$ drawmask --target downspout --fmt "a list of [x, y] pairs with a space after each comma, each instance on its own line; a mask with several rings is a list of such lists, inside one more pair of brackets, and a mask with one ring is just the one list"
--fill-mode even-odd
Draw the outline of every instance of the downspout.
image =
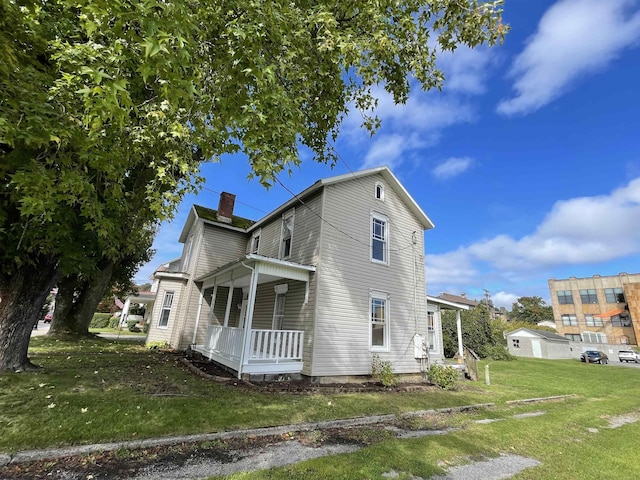
[[247, 304], [248, 310], [245, 315], [247, 319], [244, 323], [244, 333], [239, 366], [237, 377], [240, 381], [242, 374], [242, 369], [245, 359], [245, 355], [249, 348], [250, 334], [256, 294], [258, 273], [257, 272], [257, 268], [252, 267], [242, 262], [242, 266], [252, 271], [251, 278], [248, 301]]

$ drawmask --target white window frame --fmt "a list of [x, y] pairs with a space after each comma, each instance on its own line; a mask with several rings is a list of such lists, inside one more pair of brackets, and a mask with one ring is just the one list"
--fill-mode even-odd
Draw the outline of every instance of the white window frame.
[[[166, 291], [164, 294], [157, 326], [161, 329], [167, 329], [169, 323], [171, 312], [173, 302], [175, 298], [175, 291]], [[166, 319], [165, 323], [163, 325], [163, 319]]]
[[[607, 336], [603, 333], [597, 332], [583, 331], [581, 335], [582, 339], [584, 343], [607, 343]], [[594, 339], [595, 336], [595, 341]]]
[[380, 183], [376, 182], [375, 185], [374, 190], [374, 194], [375, 198], [379, 200], [384, 201], [385, 194], [385, 190], [383, 185]]
[[[383, 292], [371, 292], [369, 298], [369, 315], [368, 319], [369, 339], [370, 351], [375, 352], [390, 352], [390, 304], [388, 294]], [[383, 334], [383, 345], [373, 345], [373, 325], [381, 325], [384, 327]], [[383, 320], [374, 320], [374, 301], [379, 302], [383, 302], [384, 316]]]
[[[374, 212], [372, 212], [370, 216], [370, 258], [371, 262], [385, 265], [389, 265], [389, 222], [388, 217]], [[383, 243], [383, 261], [374, 257], [374, 241], [378, 241]], [[383, 234], [380, 239], [380, 235], [376, 234], [376, 227], [377, 222], [384, 222], [383, 230]]]
[[[280, 241], [279, 258], [282, 259], [286, 259], [291, 257], [292, 250], [292, 246], [294, 227], [294, 218], [295, 210], [291, 210], [282, 216], [282, 221]], [[287, 254], [285, 244], [285, 242], [288, 237], [289, 241], [289, 250]], [[290, 232], [289, 237], [285, 236], [285, 232], [288, 230]], [[290, 227], [289, 230], [286, 226], [288, 221], [290, 221]]]
[[[427, 345], [430, 353], [439, 353], [439, 346], [440, 342], [439, 337], [439, 330], [438, 326], [439, 320], [439, 314], [434, 311], [427, 311]], [[433, 347], [431, 347], [431, 340], [433, 340]]]
[[259, 230], [254, 231], [253, 236], [252, 234], [250, 249], [250, 253], [258, 254], [259, 253], [260, 243], [261, 233], [261, 229], [257, 229]]
[[283, 330], [284, 319], [285, 315], [286, 293], [276, 293], [274, 304], [274, 309], [272, 323], [272, 330]]

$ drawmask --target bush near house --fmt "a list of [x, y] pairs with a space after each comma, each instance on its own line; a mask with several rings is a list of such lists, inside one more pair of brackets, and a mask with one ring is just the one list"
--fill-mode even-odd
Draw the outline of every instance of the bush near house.
[[102, 313], [98, 312], [94, 314], [92, 320], [88, 328], [107, 328], [110, 323], [111, 313]]

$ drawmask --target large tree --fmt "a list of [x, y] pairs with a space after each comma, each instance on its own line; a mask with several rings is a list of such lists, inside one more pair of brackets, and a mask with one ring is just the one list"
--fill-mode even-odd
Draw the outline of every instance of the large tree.
[[[398, 103], [406, 101], [414, 77], [424, 89], [442, 86], [443, 76], [436, 66], [437, 52], [465, 45], [495, 44], [505, 33], [499, 10], [501, 3], [470, 0], [394, 1], [261, 1], [131, 0], [113, 3], [90, 0], [0, 0], [0, 239], [0, 296], [0, 371], [30, 368], [27, 352], [31, 326], [49, 290], [61, 275], [74, 274], [88, 258], [113, 257], [121, 245], [107, 241], [118, 233], [123, 205], [131, 200], [131, 190], [122, 186], [144, 168], [153, 173], [143, 189], [147, 213], [159, 220], [171, 214], [182, 194], [196, 180], [200, 161], [227, 153], [244, 152], [249, 160], [251, 173], [268, 186], [276, 173], [299, 163], [299, 147], [307, 147], [318, 161], [331, 162], [335, 159], [329, 140], [336, 138], [341, 120], [352, 106], [367, 114], [375, 103], [371, 88], [381, 84]], [[364, 125], [373, 131], [379, 122], [365, 115]]]
[[512, 308], [508, 315], [509, 320], [526, 322], [530, 324], [536, 324], [544, 320], [553, 321], [554, 318], [552, 309], [540, 296], [524, 296], [517, 299], [517, 301], [512, 304]]

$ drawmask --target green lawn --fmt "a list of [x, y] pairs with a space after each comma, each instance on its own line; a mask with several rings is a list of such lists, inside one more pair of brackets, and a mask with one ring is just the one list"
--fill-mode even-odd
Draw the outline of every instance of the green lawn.
[[[426, 477], [441, 470], [442, 461], [452, 465], [480, 456], [515, 453], [535, 458], [543, 464], [517, 478], [632, 478], [640, 476], [640, 456], [633, 455], [640, 424], [634, 422], [615, 429], [608, 428], [608, 417], [631, 413], [640, 415], [640, 369], [612, 366], [586, 365], [576, 361], [520, 360], [490, 363], [491, 384], [465, 382], [457, 391], [320, 395], [290, 395], [248, 393], [231, 385], [222, 385], [191, 375], [172, 354], [150, 351], [129, 341], [89, 340], [72, 343], [38, 337], [31, 340], [31, 359], [45, 368], [37, 373], [0, 374], [0, 452], [46, 447], [219, 431], [418, 410], [491, 402], [497, 403], [495, 409], [451, 416], [449, 423], [464, 428], [443, 436], [406, 440], [387, 440], [352, 454], [314, 460], [286, 468], [240, 475], [235, 478], [377, 478], [393, 469], [403, 478]], [[507, 405], [506, 400], [573, 394], [572, 398], [539, 404]], [[514, 413], [544, 410], [544, 416], [516, 420]], [[472, 420], [490, 417], [505, 419], [491, 424], [476, 424]]]

